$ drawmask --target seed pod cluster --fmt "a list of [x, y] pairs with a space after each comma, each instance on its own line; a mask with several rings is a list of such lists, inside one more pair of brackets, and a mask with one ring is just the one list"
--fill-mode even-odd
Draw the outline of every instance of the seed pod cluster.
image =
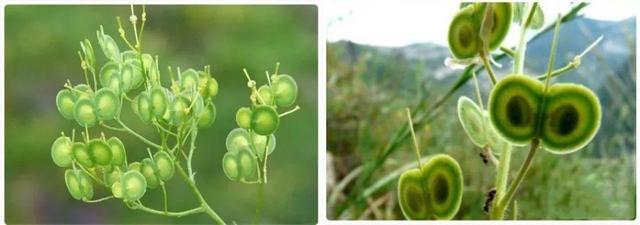
[[[512, 21], [513, 13], [513, 3], [503, 2], [501, 3], [476, 3], [470, 4], [464, 7], [455, 15], [450, 24], [448, 34], [448, 41], [449, 47], [453, 56], [459, 59], [469, 59], [477, 56], [482, 49], [485, 41], [489, 51], [498, 48], [508, 33]], [[489, 13], [485, 19], [485, 12]], [[483, 42], [483, 35], [486, 36]]]
[[72, 88], [64, 89], [58, 92], [56, 99], [56, 106], [63, 117], [69, 119], [73, 119], [80, 125], [84, 127], [91, 127], [102, 121], [108, 121], [114, 119], [119, 114], [120, 106], [120, 99], [118, 94], [111, 88], [101, 88], [94, 93], [91, 87], [85, 84], [79, 84]]

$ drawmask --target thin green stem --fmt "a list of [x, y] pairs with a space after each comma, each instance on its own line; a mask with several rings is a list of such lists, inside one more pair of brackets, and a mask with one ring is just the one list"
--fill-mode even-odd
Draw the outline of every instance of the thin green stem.
[[191, 180], [182, 167], [179, 162], [175, 164], [177, 168], [179, 173], [184, 179], [196, 196], [201, 205], [202, 210], [210, 216], [213, 221], [217, 224], [221, 225], [225, 225], [226, 224], [218, 214], [214, 211], [211, 208], [206, 201], [193, 181]]
[[122, 128], [115, 127], [108, 125], [107, 125], [104, 121], [100, 123], [100, 125], [108, 129], [118, 131], [124, 132], [127, 131], [126, 129]]
[[481, 60], [487, 72], [490, 77], [492, 83], [494, 86], [497, 82], [497, 80], [496, 75], [488, 58], [489, 56], [490, 58], [488, 51], [483, 51], [480, 55]]
[[204, 211], [206, 210], [201, 207], [199, 207], [183, 211], [177, 212], [166, 212], [149, 208], [141, 204], [136, 204], [138, 205], [133, 206], [133, 209], [139, 210], [154, 214], [167, 216], [176, 217], [181, 217], [193, 214], [201, 213], [206, 212]]
[[474, 81], [476, 94], [480, 108], [480, 109], [484, 110], [483, 102], [481, 94], [480, 89], [479, 83], [475, 72], [476, 71], [472, 70], [472, 76]]
[[515, 57], [516, 53], [517, 52], [512, 49], [507, 47], [501, 46], [499, 49], [507, 55], [511, 57]]
[[258, 186], [258, 200], [255, 212], [255, 215], [253, 220], [253, 224], [260, 224], [261, 212], [264, 200], [264, 183], [260, 182]]
[[539, 139], [534, 139], [531, 144], [530, 149], [526, 158], [524, 162], [520, 168], [516, 177], [510, 184], [504, 197], [499, 201], [494, 204], [494, 210], [493, 214], [495, 214], [493, 219], [500, 219], [500, 220], [504, 218], [504, 211], [509, 205], [513, 199], [515, 193], [518, 189], [519, 185], [521, 184], [529, 169], [537, 151], [539, 147], [539, 143], [540, 143]]
[[162, 146], [159, 145], [151, 141], [150, 141], [141, 135], [126, 126], [120, 118], [117, 118], [116, 120], [122, 127], [127, 132], [136, 137], [145, 143], [153, 147], [158, 149], [162, 149]]
[[87, 174], [94, 180], [99, 184], [105, 187], [109, 187], [104, 183], [104, 181], [98, 178], [93, 174], [88, 171], [83, 165], [74, 160], [73, 163], [75, 169], [75, 165], [76, 165]]
[[550, 83], [551, 78], [551, 74], [553, 71], [554, 64], [555, 60], [557, 45], [560, 27], [560, 21], [561, 15], [559, 14], [555, 24], [552, 43], [550, 51], [549, 61], [548, 62], [547, 75], [545, 81], [545, 89], [544, 94], [548, 91]]
[[422, 158], [420, 152], [418, 143], [413, 126], [413, 123], [410, 110], [409, 108], [406, 108], [406, 112], [408, 120], [408, 125], [410, 128], [411, 133], [413, 141], [414, 147], [415, 152], [417, 157], [417, 162], [418, 168], [421, 168], [421, 164], [420, 159]]
[[299, 105], [296, 105], [295, 108], [292, 109], [288, 111], [278, 115], [279, 117], [283, 117], [287, 115], [297, 111], [301, 109]]
[[510, 166], [511, 151], [511, 147], [509, 146], [501, 149], [501, 157], [498, 165], [496, 179], [495, 183], [496, 193], [493, 202], [494, 206], [491, 213], [491, 219], [498, 219], [500, 215], [494, 215], [494, 210], [496, 214], [499, 210], [496, 210], [498, 202], [504, 197], [506, 190], [507, 185]]
[[521, 28], [519, 40], [514, 60], [514, 74], [523, 74], [524, 70], [524, 64], [526, 49], [526, 32], [531, 21], [536, 8], [538, 3], [535, 1], [528, 11], [528, 16], [521, 21]]
[[191, 140], [189, 153], [188, 157], [187, 164], [189, 175], [191, 180], [195, 182], [194, 175], [192, 167], [192, 162], [193, 156], [195, 149], [195, 143], [197, 135], [197, 124], [194, 122], [191, 128]]
[[163, 194], [163, 202], [165, 215], [168, 214], [168, 199], [165, 184], [164, 186], [164, 182], [162, 182], [160, 183]]
[[518, 206], [517, 201], [514, 200], [513, 204], [512, 213], [512, 220], [517, 220], [518, 218]]
[[82, 200], [86, 203], [97, 203], [108, 200], [114, 198], [114, 197], [112, 194], [111, 196], [107, 196], [99, 199], [93, 200]]
[[[581, 58], [585, 55], [599, 43], [603, 38], [603, 36], [601, 36], [597, 39], [590, 45], [581, 53], [573, 58], [568, 64], [561, 68], [555, 70], [550, 74], [551, 78], [572, 70], [578, 67], [581, 63]], [[537, 75], [536, 79], [541, 80], [543, 80], [547, 78], [547, 74], [543, 74], [538, 76]]]

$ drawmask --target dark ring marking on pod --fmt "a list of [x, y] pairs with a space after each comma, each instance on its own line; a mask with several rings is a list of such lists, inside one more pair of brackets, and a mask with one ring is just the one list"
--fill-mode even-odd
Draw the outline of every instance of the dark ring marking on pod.
[[401, 210], [405, 218], [412, 220], [421, 220], [430, 219], [431, 215], [427, 206], [424, 194], [421, 171], [416, 168], [403, 172], [400, 177], [398, 183], [398, 199]]
[[429, 193], [428, 199], [433, 211], [433, 216], [438, 219], [452, 219], [459, 209], [463, 194], [463, 178], [460, 166], [452, 157], [444, 154], [439, 154], [430, 159], [422, 168], [422, 172], [425, 178]]
[[[509, 31], [513, 18], [513, 7], [512, 3], [504, 2], [498, 3], [491, 3], [492, 11], [490, 19], [493, 21], [489, 24], [493, 24], [489, 33], [489, 41], [488, 46], [490, 50], [498, 48], [507, 35]], [[479, 16], [478, 17], [478, 24], [482, 24], [482, 22], [486, 8], [489, 4], [486, 3], [477, 3], [479, 6], [476, 12]]]
[[474, 15], [475, 9], [474, 5], [469, 5], [457, 13], [454, 17], [449, 26], [448, 37], [448, 42], [451, 53], [455, 58], [462, 59], [467, 59], [475, 57], [480, 51], [480, 47], [478, 35], [479, 27]]

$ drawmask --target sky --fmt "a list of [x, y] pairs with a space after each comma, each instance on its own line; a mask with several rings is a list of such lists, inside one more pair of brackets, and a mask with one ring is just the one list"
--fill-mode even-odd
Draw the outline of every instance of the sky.
[[[327, 12], [327, 37], [330, 42], [341, 40], [350, 40], [357, 43], [393, 47], [404, 46], [409, 44], [430, 42], [443, 45], [447, 45], [447, 32], [449, 23], [459, 6], [459, 1], [409, 1], [401, 3], [403, 1], [381, 1], [331, 0]], [[611, 21], [624, 20], [637, 14], [640, 6], [632, 1], [595, 1], [580, 12], [588, 18]], [[552, 1], [545, 1], [540, 3], [545, 15], [545, 23], [551, 23], [558, 13], [566, 12], [574, 5], [568, 2]], [[518, 32], [510, 32], [504, 42], [508, 46], [516, 44]]]

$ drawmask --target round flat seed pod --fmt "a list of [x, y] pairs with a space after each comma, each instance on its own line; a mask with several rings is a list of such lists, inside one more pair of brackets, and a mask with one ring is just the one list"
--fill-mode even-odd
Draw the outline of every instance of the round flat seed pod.
[[103, 121], [108, 120], [113, 120], [118, 113], [120, 101], [115, 91], [109, 88], [102, 88], [96, 92], [95, 97], [95, 104], [96, 106], [98, 119]]
[[135, 162], [128, 164], [128, 170], [134, 170], [140, 172], [142, 172], [142, 164], [139, 162]]
[[124, 194], [123, 186], [118, 179], [118, 181], [114, 182], [111, 186], [111, 190], [114, 197], [120, 199], [122, 199]]
[[122, 198], [129, 201], [134, 201], [138, 200], [143, 197], [146, 191], [147, 185], [146, 178], [139, 172], [135, 170], [130, 170], [122, 175], [120, 182], [122, 186]]
[[126, 161], [126, 154], [125, 147], [123, 143], [119, 138], [115, 137], [112, 137], [107, 140], [107, 144], [108, 144], [111, 150], [112, 156], [112, 165], [119, 166], [124, 166]]
[[171, 179], [174, 174], [175, 169], [174, 167], [174, 163], [171, 157], [167, 152], [163, 151], [160, 151], [155, 154], [154, 155], [154, 161], [157, 167], [157, 174], [160, 179], [164, 181]]
[[199, 75], [198, 77], [198, 72], [193, 69], [189, 69], [183, 72], [182, 72], [180, 80], [180, 87], [184, 90], [191, 90], [196, 86], [197, 88], [198, 83]]
[[[250, 135], [252, 139], [252, 148], [260, 160], [264, 160], [264, 155], [266, 149], [267, 154], [270, 155], [275, 149], [276, 144], [276, 140], [275, 135], [272, 134], [268, 136], [264, 136], [253, 133]], [[268, 141], [268, 145], [267, 147], [267, 143]]]
[[93, 90], [88, 85], [84, 84], [78, 84], [80, 85], [76, 85], [74, 88], [75, 91], [71, 92], [75, 95], [75, 100], [78, 101], [82, 99], [92, 99], [93, 95]]
[[292, 106], [295, 102], [298, 93], [298, 89], [296, 81], [289, 75], [277, 75], [276, 79], [273, 82], [271, 89], [274, 96], [276, 105], [280, 107], [287, 107]]
[[478, 22], [480, 25], [482, 22], [482, 18], [484, 15], [486, 6], [492, 6], [491, 17], [486, 19], [491, 19], [493, 25], [490, 29], [489, 36], [489, 41], [488, 46], [490, 50], [498, 48], [501, 44], [504, 39], [507, 35], [511, 25], [513, 17], [513, 4], [506, 2], [502, 2], [498, 3], [480, 3], [481, 7], [479, 7], [477, 13], [482, 16]]
[[[116, 43], [111, 36], [105, 34], [99, 34], [99, 37], [98, 37], [100, 45], [104, 54], [109, 60], [117, 62], [121, 62], [122, 60], [119, 49]], [[101, 38], [100, 35], [102, 36]]]
[[141, 163], [141, 172], [147, 182], [147, 184], [148, 188], [153, 189], [157, 188], [159, 185], [160, 180], [158, 178], [156, 174], [157, 168], [157, 167], [154, 162], [150, 159], [149, 158], [145, 158]]
[[458, 99], [457, 109], [458, 113], [458, 117], [463, 128], [467, 135], [474, 144], [479, 147], [485, 147], [487, 144], [487, 135], [485, 127], [484, 120], [483, 110], [470, 99], [465, 96], [463, 96]]
[[490, 94], [489, 100], [488, 111], [491, 122], [496, 131], [506, 140], [516, 145], [523, 145], [528, 143], [536, 136], [538, 116], [540, 113], [540, 106], [542, 101], [543, 83], [524, 75], [508, 75], [496, 84]]
[[137, 106], [137, 113], [140, 118], [143, 122], [148, 123], [151, 121], [152, 115], [152, 103], [148, 92], [141, 92], [136, 99]]
[[602, 116], [600, 103], [596, 95], [589, 89], [581, 85], [573, 84], [554, 84], [549, 90], [545, 104], [541, 138], [543, 147], [554, 154], [566, 154], [577, 151], [590, 142], [597, 132], [599, 128]]
[[450, 51], [455, 58], [462, 59], [469, 59], [477, 56], [480, 51], [481, 44], [480, 46], [478, 34], [479, 27], [475, 17], [475, 5], [470, 5], [457, 12], [449, 26], [448, 35], [448, 42]]
[[463, 194], [463, 178], [461, 169], [457, 161], [448, 155], [442, 154], [438, 154], [429, 160], [422, 168], [422, 173], [424, 177], [428, 195], [428, 203], [433, 213], [433, 218], [444, 220], [449, 220], [453, 218], [459, 210]]
[[78, 163], [79, 163], [86, 168], [92, 168], [95, 164], [90, 154], [89, 153], [87, 148], [84, 143], [77, 142], [72, 145], [72, 150], [73, 156]]
[[106, 166], [111, 164], [112, 160], [112, 151], [107, 142], [102, 140], [103, 139], [92, 139], [94, 140], [90, 140], [87, 144], [87, 148], [92, 161], [99, 165]]
[[96, 109], [94, 102], [90, 99], [79, 99], [81, 100], [77, 101], [74, 107], [74, 117], [75, 119], [78, 123], [79, 124], [84, 127], [89, 127], [93, 126], [98, 123], [98, 119]]
[[156, 87], [151, 90], [150, 94], [151, 106], [153, 114], [156, 117], [161, 117], [164, 115], [168, 108], [168, 98], [166, 92], [167, 92], [164, 88], [160, 87]]
[[237, 181], [240, 180], [241, 173], [240, 170], [240, 166], [236, 158], [237, 158], [237, 153], [238, 152], [235, 151], [231, 152], [226, 152], [223, 158], [222, 162], [223, 170], [225, 174], [229, 179], [233, 181]]
[[251, 129], [258, 134], [263, 135], [269, 135], [274, 133], [277, 129], [279, 125], [279, 115], [272, 106], [261, 105], [254, 108], [251, 115]]
[[142, 82], [142, 76], [143, 76], [139, 68], [135, 64], [129, 63], [125, 63], [122, 68], [120, 76], [121, 80], [122, 88], [124, 92], [128, 92], [138, 87]]
[[240, 128], [234, 128], [228, 135], [226, 139], [226, 147], [228, 152], [237, 151], [244, 148], [250, 148], [251, 142], [250, 136], [248, 132], [244, 129]]
[[119, 77], [121, 72], [121, 67], [119, 63], [113, 62], [106, 62], [102, 67], [99, 72], [99, 78], [100, 84], [104, 87], [109, 87], [113, 88], [111, 82], [113, 78], [117, 78], [118, 81], [120, 81]]
[[185, 122], [188, 118], [190, 113], [189, 112], [190, 102], [187, 97], [180, 95], [181, 96], [176, 96], [171, 107], [172, 120], [174, 124], [181, 124]]
[[58, 110], [64, 118], [69, 119], [73, 119], [73, 110], [75, 102], [75, 98], [71, 91], [72, 90], [64, 89], [60, 91], [59, 91], [56, 96], [56, 106]]
[[74, 171], [73, 169], [67, 169], [65, 172], [65, 183], [70, 194], [74, 199], [78, 200], [82, 199], [83, 195], [82, 189], [80, 184], [80, 180], [78, 175], [78, 171]]
[[122, 169], [121, 171], [119, 167], [115, 167], [111, 172], [107, 173], [106, 180], [106, 184], [110, 186], [117, 182], [119, 182], [121, 177], [123, 174]]
[[242, 177], [243, 180], [246, 181], [255, 180], [256, 171], [258, 166], [258, 164], [253, 154], [249, 148], [244, 148], [239, 151], [238, 150], [237, 159], [238, 163], [240, 167], [240, 173]]
[[240, 107], [236, 113], [236, 116], [235, 116], [238, 127], [246, 129], [250, 129], [251, 127], [251, 115], [252, 113], [250, 108], [246, 107]]
[[416, 168], [403, 172], [399, 178], [397, 191], [399, 204], [404, 217], [410, 220], [426, 220], [432, 218], [432, 213], [425, 201], [425, 194], [421, 171]]
[[82, 171], [78, 171], [78, 176], [81, 190], [83, 194], [82, 200], [90, 200], [92, 199], [94, 194], [93, 185], [91, 178], [86, 172]]
[[260, 95], [263, 102], [261, 103], [268, 105], [273, 105], [274, 101], [274, 96], [272, 92], [272, 88], [266, 85], [262, 85], [258, 90], [259, 95]]
[[198, 126], [200, 128], [208, 128], [215, 122], [216, 116], [216, 109], [215, 105], [211, 101], [210, 103], [206, 105], [205, 110], [199, 115]]
[[206, 80], [208, 80], [206, 87], [206, 97], [210, 97], [212, 98], [216, 96], [217, 96], [219, 88], [217, 80], [214, 78], [210, 77]]
[[51, 154], [53, 161], [57, 166], [62, 167], [67, 167], [71, 166], [73, 160], [72, 143], [70, 138], [65, 136], [60, 136], [62, 137], [57, 138], [52, 145], [51, 150]]

